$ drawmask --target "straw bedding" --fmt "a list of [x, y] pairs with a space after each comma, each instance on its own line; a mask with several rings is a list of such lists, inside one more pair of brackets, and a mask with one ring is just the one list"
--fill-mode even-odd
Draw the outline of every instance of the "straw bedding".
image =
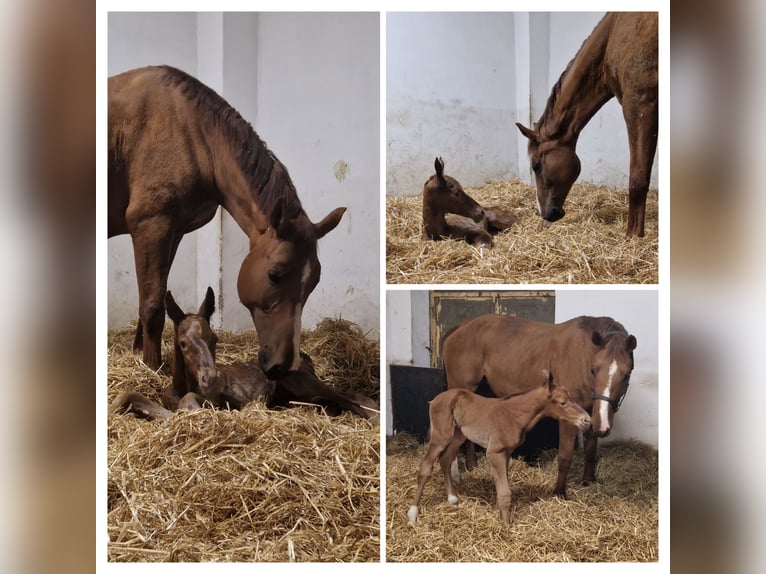
[[[379, 426], [347, 413], [333, 418], [305, 405], [274, 412], [255, 402], [241, 411], [205, 410], [177, 414], [165, 421], [145, 421], [129, 415], [108, 415], [108, 556], [111, 561], [379, 561]], [[311, 355], [319, 377], [339, 390], [353, 390], [378, 400], [379, 394], [379, 343], [368, 340], [358, 326], [342, 320], [326, 320], [313, 331], [304, 333], [302, 349]], [[132, 351], [132, 329], [110, 332], [108, 357], [109, 401], [123, 390], [135, 390], [157, 401], [170, 380], [169, 374], [151, 372]], [[233, 335], [224, 333], [219, 336], [217, 360], [222, 363], [254, 359], [258, 343], [254, 333]], [[172, 350], [171, 332], [167, 329], [163, 342], [163, 357], [170, 357]]]
[[406, 515], [415, 491], [418, 468], [426, 447], [409, 438], [402, 442], [397, 435], [387, 449], [386, 559], [391, 562], [539, 562], [652, 562], [658, 560], [658, 457], [655, 449], [637, 442], [615, 442], [600, 446], [601, 458], [598, 469], [599, 482], [586, 487], [581, 485], [582, 467], [581, 451], [576, 451], [569, 477], [567, 501], [551, 496], [557, 470], [555, 451], [546, 451], [537, 463], [529, 465], [514, 458], [510, 465], [509, 478], [512, 494], [510, 526], [501, 523], [495, 503], [495, 491], [490, 469], [483, 456], [479, 458], [479, 467], [464, 476], [458, 488], [459, 504], [453, 507], [447, 504], [443, 478], [438, 462], [424, 491], [416, 524], [409, 527]]
[[565, 204], [566, 216], [552, 225], [541, 219], [537, 213], [534, 187], [515, 180], [510, 182], [494, 181], [465, 191], [482, 205], [516, 217], [518, 222], [495, 237], [493, 248], [478, 249], [461, 240], [427, 241], [422, 239], [422, 195], [387, 198], [386, 256], [387, 266], [387, 282], [403, 284], [547, 283], [633, 283], [652, 284], [658, 282], [658, 222], [657, 189], [650, 190], [647, 200], [644, 238], [626, 239], [628, 207], [627, 191], [581, 183], [574, 185]]

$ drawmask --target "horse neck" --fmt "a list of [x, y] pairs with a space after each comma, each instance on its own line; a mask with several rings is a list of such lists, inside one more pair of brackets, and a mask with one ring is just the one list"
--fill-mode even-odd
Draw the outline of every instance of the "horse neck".
[[547, 387], [539, 386], [541, 387], [503, 399], [504, 408], [507, 409], [509, 415], [518, 421], [523, 431], [528, 431], [542, 418], [546, 401], [548, 396], [548, 392]]
[[424, 196], [423, 211], [423, 220], [426, 231], [430, 234], [441, 235], [446, 234], [446, 223], [444, 219], [445, 212], [433, 198]]
[[599, 23], [584, 43], [555, 86], [544, 111], [537, 125], [537, 129], [545, 140], [558, 140], [575, 146], [581, 131], [595, 114], [613, 95], [603, 76], [604, 72], [602, 68], [612, 22], [612, 15], [608, 14]]
[[231, 216], [247, 236], [252, 238], [254, 234], [261, 233], [270, 226], [269, 216], [274, 206], [274, 199], [278, 197], [300, 214], [305, 215], [286, 168], [261, 142], [263, 149], [258, 155], [258, 159], [249, 166], [256, 174], [252, 176], [248, 175], [238, 161], [237, 152], [221, 133], [215, 133], [216, 145], [212, 146], [214, 176], [219, 195], [219, 203]]

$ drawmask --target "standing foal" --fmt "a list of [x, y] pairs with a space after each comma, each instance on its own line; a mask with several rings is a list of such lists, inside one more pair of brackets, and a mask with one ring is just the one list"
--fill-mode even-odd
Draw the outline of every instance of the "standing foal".
[[484, 397], [463, 389], [451, 389], [437, 395], [430, 404], [430, 443], [420, 466], [417, 489], [411, 506], [407, 514], [409, 524], [414, 524], [418, 515], [418, 506], [424, 486], [432, 473], [433, 465], [438, 457], [445, 478], [447, 499], [450, 504], [458, 504], [450, 469], [461, 445], [467, 439], [486, 448], [486, 458], [490, 463], [496, 484], [497, 502], [503, 521], [509, 524], [511, 495], [507, 474], [508, 465], [512, 452], [524, 441], [526, 433], [544, 416], [550, 416], [585, 431], [590, 425], [590, 418], [587, 412], [572, 400], [566, 388], [553, 384], [553, 376], [544, 370], [545, 380], [537, 388], [501, 399]]

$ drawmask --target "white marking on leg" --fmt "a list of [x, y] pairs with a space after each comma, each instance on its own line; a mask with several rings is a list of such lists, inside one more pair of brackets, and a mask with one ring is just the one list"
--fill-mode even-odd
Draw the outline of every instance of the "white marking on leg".
[[408, 522], [410, 525], [414, 524], [417, 518], [418, 514], [418, 507], [414, 505], [412, 505], [409, 509], [407, 513], [408, 518]]
[[456, 505], [458, 502], [458, 498], [457, 496], [453, 494], [449, 494], [447, 498], [449, 504], [452, 505]]
[[[601, 400], [599, 412], [600, 418], [600, 432], [606, 432], [608, 429], [608, 409], [609, 405], [607, 401]], [[608, 397], [610, 397], [611, 386], [614, 375], [616, 373], [618, 366], [615, 360], [613, 360], [609, 367], [608, 374], [608, 380], [607, 385], [602, 394]]]
[[290, 370], [297, 371], [300, 367], [301, 361], [300, 354], [301, 322], [302, 306], [299, 302], [295, 308], [294, 323], [293, 330], [294, 328], [293, 339], [293, 347], [294, 355], [292, 365]]

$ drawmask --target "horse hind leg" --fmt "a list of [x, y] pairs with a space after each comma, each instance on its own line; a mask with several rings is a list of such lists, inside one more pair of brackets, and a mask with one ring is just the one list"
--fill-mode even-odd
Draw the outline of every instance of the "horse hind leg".
[[419, 513], [418, 507], [422, 494], [424, 488], [432, 473], [434, 464], [448, 445], [452, 436], [445, 437], [436, 432], [432, 425], [430, 434], [431, 438], [428, 448], [420, 464], [418, 475], [418, 483], [412, 503], [407, 513], [408, 523], [413, 526]]
[[439, 458], [440, 465], [444, 476], [448, 504], [456, 505], [458, 501], [454, 485], [459, 482], [459, 475], [455, 478], [456, 464], [458, 451], [466, 439], [461, 430], [456, 426], [453, 437], [446, 449], [442, 453]]

